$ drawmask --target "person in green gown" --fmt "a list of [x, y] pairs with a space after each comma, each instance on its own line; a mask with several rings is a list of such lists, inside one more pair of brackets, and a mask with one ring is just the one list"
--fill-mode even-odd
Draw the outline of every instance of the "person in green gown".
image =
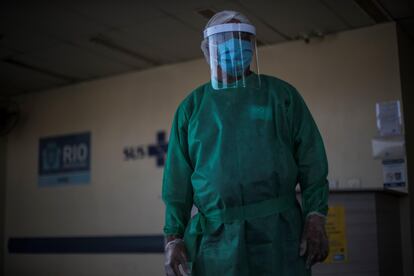
[[[162, 197], [166, 206], [164, 233], [166, 237], [165, 258], [166, 275], [222, 276], [246, 275], [310, 276], [312, 265], [325, 259], [328, 253], [328, 242], [325, 230], [325, 222], [328, 209], [327, 159], [321, 136], [309, 110], [301, 96], [293, 86], [277, 78], [258, 73], [255, 35], [256, 29], [244, 15], [233, 11], [222, 11], [213, 16], [205, 27], [202, 48], [211, 72], [211, 80], [192, 91], [180, 104], [173, 119], [163, 180]], [[297, 183], [301, 191], [301, 205], [296, 198]], [[191, 211], [194, 204], [198, 212], [191, 217]]]

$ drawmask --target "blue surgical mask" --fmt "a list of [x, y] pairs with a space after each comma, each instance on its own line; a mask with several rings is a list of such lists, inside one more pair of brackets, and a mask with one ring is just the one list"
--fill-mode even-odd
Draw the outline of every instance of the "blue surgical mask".
[[218, 63], [223, 71], [232, 76], [241, 76], [251, 63], [253, 54], [252, 46], [250, 41], [232, 38], [218, 45]]

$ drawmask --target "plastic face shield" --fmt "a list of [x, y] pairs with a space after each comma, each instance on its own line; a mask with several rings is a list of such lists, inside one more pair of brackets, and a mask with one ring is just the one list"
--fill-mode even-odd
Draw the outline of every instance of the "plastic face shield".
[[204, 37], [207, 41], [212, 86], [215, 90], [234, 88], [241, 88], [260, 89], [260, 79], [257, 58], [257, 51], [255, 35], [255, 27], [249, 24], [239, 23], [228, 23], [214, 26], [207, 28], [204, 32]]

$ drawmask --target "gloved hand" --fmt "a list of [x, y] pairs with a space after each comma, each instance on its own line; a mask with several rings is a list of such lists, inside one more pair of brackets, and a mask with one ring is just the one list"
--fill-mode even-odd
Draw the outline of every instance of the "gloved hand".
[[165, 270], [167, 276], [183, 276], [179, 268], [180, 264], [184, 272], [188, 275], [190, 275], [190, 272], [188, 268], [187, 263], [188, 258], [187, 257], [185, 245], [183, 239], [177, 238], [168, 242], [165, 247]]
[[308, 215], [306, 220], [302, 237], [300, 248], [300, 256], [307, 255], [306, 265], [308, 269], [317, 262], [321, 262], [325, 260], [328, 255], [329, 249], [329, 243], [325, 229], [326, 217], [320, 214], [315, 213]]

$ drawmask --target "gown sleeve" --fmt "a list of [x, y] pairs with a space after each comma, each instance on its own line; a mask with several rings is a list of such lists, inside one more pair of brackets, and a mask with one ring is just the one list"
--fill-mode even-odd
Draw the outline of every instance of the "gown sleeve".
[[191, 183], [191, 175], [193, 171], [188, 152], [187, 132], [188, 128], [188, 118], [183, 105], [180, 105], [175, 114], [172, 125], [170, 134], [167, 157], [166, 164], [164, 170], [162, 189], [162, 198], [166, 206], [164, 230], [164, 235], [178, 235], [183, 236], [187, 224], [191, 215], [191, 210], [193, 203], [193, 191]]
[[328, 166], [327, 159], [322, 138], [315, 122], [309, 110], [300, 94], [293, 88], [291, 95], [291, 102], [290, 115], [292, 123], [294, 157], [298, 168], [298, 180], [302, 194], [302, 204], [303, 212], [305, 217], [312, 213], [317, 213], [326, 216], [328, 211], [328, 201], [329, 187], [327, 179], [328, 171]]

